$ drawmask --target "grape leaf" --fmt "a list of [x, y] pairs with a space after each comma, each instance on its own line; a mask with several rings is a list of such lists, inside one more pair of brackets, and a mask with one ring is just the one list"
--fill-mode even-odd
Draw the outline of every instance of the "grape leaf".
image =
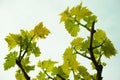
[[11, 32], [8, 36], [7, 35], [5, 39], [8, 44], [9, 50], [14, 49], [12, 48], [16, 47], [16, 45], [20, 44], [20, 35], [18, 34], [11, 34]]
[[17, 70], [15, 75], [16, 79], [17, 80], [26, 80], [23, 73], [19, 70]]
[[70, 76], [69, 75], [64, 73], [62, 67], [63, 66], [58, 66], [60, 67], [54, 67], [52, 71], [52, 75], [56, 75], [57, 77], [56, 76], [57, 80], [59, 80], [60, 79], [61, 80], [59, 77], [60, 76], [64, 78], [65, 79], [66, 79]]
[[86, 18], [85, 16], [84, 21], [87, 22], [86, 24], [86, 28], [87, 26], [88, 28], [92, 26], [93, 22], [97, 22], [97, 16], [93, 15], [87, 17]]
[[33, 49], [33, 53], [35, 56], [36, 57], [40, 56], [41, 53], [39, 47], [34, 47]]
[[94, 39], [97, 40], [98, 43], [102, 43], [106, 38], [106, 35], [104, 31], [100, 29], [97, 29], [97, 30], [94, 35]]
[[[77, 69], [79, 65], [79, 62], [76, 60], [76, 54], [73, 53], [73, 49], [69, 47], [69, 48], [66, 49], [63, 55], [63, 59], [64, 59], [63, 69], [64, 67], [68, 67], [68, 69], [74, 70], [73, 71], [77, 71]], [[65, 65], [68, 65], [68, 66]], [[69, 67], [68, 67], [69, 66]]]
[[46, 36], [51, 32], [45, 27], [44, 27], [42, 22], [39, 23], [39, 24], [35, 26], [34, 31], [34, 32], [36, 36], [36, 38], [46, 38]]
[[11, 52], [5, 57], [4, 70], [6, 70], [10, 69], [10, 68], [15, 66], [17, 56], [18, 52], [14, 51], [15, 52]]
[[22, 65], [26, 72], [28, 72], [32, 70], [34, 70], [35, 66], [33, 64], [32, 66], [28, 65], [30, 63], [29, 58], [30, 57], [25, 57], [27, 58], [22, 59], [21, 64], [22, 62]]
[[79, 25], [74, 23], [74, 22], [68, 20], [68, 21], [65, 22], [65, 27], [67, 30], [71, 35], [72, 36], [77, 36], [77, 35], [80, 30]]
[[84, 38], [77, 37], [79, 38], [75, 38], [71, 43], [72, 46], [75, 47], [76, 50], [80, 49], [82, 45], [83, 39]]
[[50, 59], [48, 60], [44, 60], [43, 62], [39, 61], [38, 63], [38, 67], [40, 67], [47, 72], [53, 71], [51, 70], [55, 67], [53, 66], [58, 62], [54, 61], [51, 61]]
[[76, 19], [78, 22], [82, 19], [86, 17], [91, 15], [93, 13], [88, 9], [86, 8], [88, 7], [82, 7], [82, 3], [80, 3], [80, 4], [75, 7], [74, 7], [70, 10], [70, 14], [73, 15], [75, 15]]
[[70, 74], [70, 70], [69, 67], [70, 69], [69, 64], [68, 62], [64, 62], [63, 66], [62, 64], [62, 69], [65, 74], [69, 75]]
[[102, 49], [104, 52], [105, 57], [110, 58], [111, 56], [115, 56], [117, 54], [116, 50], [113, 45], [111, 41], [110, 41], [108, 38], [102, 46]]
[[80, 4], [75, 7], [74, 6], [71, 10], [70, 8], [70, 12], [71, 16], [75, 16], [73, 15], [77, 16], [80, 11], [80, 10], [82, 7], [82, 3], [80, 3]]
[[45, 73], [39, 72], [39, 75], [37, 75], [37, 80], [46, 80], [45, 77]]
[[91, 76], [88, 72], [86, 68], [83, 66], [79, 66], [78, 69], [80, 75], [86, 80], [91, 80]]
[[68, 20], [69, 12], [69, 8], [67, 6], [67, 9], [59, 15], [61, 16], [60, 22], [67, 21]]

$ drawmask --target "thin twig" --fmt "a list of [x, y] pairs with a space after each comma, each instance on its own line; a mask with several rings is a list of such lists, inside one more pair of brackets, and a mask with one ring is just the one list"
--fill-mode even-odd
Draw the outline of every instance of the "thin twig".
[[81, 56], [86, 58], [90, 60], [92, 59], [86, 55], [83, 54], [79, 52], [74, 48], [74, 49], [76, 53], [77, 54], [81, 55]]
[[48, 77], [49, 78], [53, 80], [55, 79], [53, 78], [45, 71], [44, 72]]
[[87, 25], [83, 25], [83, 24], [79, 22], [75, 19], [75, 22], [77, 22], [77, 24], [81, 25], [83, 27], [89, 31], [91, 30], [87, 27], [85, 26]]
[[106, 39], [104, 40], [103, 41], [100, 45], [93, 47], [93, 49], [99, 48], [100, 47], [105, 43]]
[[67, 80], [61, 76], [62, 75], [57, 74], [58, 77], [62, 79], [60, 80]]

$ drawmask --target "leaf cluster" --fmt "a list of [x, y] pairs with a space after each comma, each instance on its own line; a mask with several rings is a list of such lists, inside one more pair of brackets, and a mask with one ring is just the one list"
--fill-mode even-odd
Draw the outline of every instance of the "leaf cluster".
[[[40, 70], [38, 74], [35, 78], [32, 78], [32, 80], [70, 80], [70, 75], [73, 74], [73, 76], [74, 80], [102, 80], [102, 70], [106, 63], [102, 61], [102, 56], [106, 56], [104, 57], [109, 58], [112, 56], [115, 56], [117, 53], [112, 43], [103, 30], [94, 28], [95, 24], [97, 21], [97, 16], [94, 15], [87, 7], [83, 7], [81, 2], [80, 4], [70, 9], [69, 8], [69, 7], [63, 12], [60, 14], [61, 18], [60, 17], [60, 22], [63, 22], [65, 26], [65, 28], [72, 37], [74, 37], [74, 38], [71, 42], [69, 47], [65, 49], [64, 53], [63, 54], [63, 64], [56, 66], [57, 62], [50, 59], [41, 61], [41, 60], [38, 61], [37, 66], [39, 69]], [[37, 40], [40, 39], [45, 39], [48, 35], [50, 32], [43, 24], [41, 21], [39, 24], [35, 26], [35, 28], [29, 31], [25, 30], [20, 30], [20, 33], [18, 34], [14, 34], [10, 33], [5, 39], [8, 44], [8, 47], [10, 52], [5, 58], [4, 69], [7, 70], [15, 66], [15, 64], [19, 67], [17, 71], [16, 72], [15, 76], [17, 80], [30, 80], [30, 78], [28, 74], [30, 71], [35, 70], [36, 65], [31, 65], [29, 60], [32, 54], [33, 55], [36, 57], [40, 57], [41, 51], [40, 53], [40, 49], [37, 45]], [[97, 73], [93, 74], [93, 75], [88, 72], [86, 67], [82, 65], [81, 64], [77, 59], [79, 55], [91, 61], [91, 67], [97, 71]], [[87, 30], [86, 31], [90, 32], [90, 36], [89, 34], [86, 38], [83, 38], [78, 35], [80, 32], [81, 27], [85, 28]], [[20, 49], [18, 51], [14, 50], [16, 47]]]

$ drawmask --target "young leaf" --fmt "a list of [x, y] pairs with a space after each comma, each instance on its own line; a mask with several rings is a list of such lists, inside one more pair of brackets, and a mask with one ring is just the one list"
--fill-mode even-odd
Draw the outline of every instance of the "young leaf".
[[32, 70], [34, 70], [35, 66], [33, 64], [32, 66], [28, 65], [30, 63], [29, 58], [30, 57], [25, 57], [27, 58], [22, 59], [21, 64], [22, 62], [22, 65], [26, 72], [28, 72]]
[[9, 34], [8, 37], [7, 35], [5, 39], [8, 44], [9, 50], [14, 49], [12, 48], [16, 47], [16, 44], [17, 46], [20, 42], [20, 35], [18, 34]]
[[69, 8], [67, 6], [67, 9], [59, 15], [61, 16], [60, 22], [67, 21], [68, 20], [69, 12]]
[[36, 57], [40, 56], [41, 53], [39, 47], [34, 47], [33, 49], [33, 53], [35, 56]]
[[17, 80], [26, 80], [23, 73], [19, 70], [17, 70], [15, 75], [16, 79]]
[[70, 35], [74, 37], [74, 36], [78, 36], [77, 35], [80, 30], [79, 25], [74, 23], [74, 22], [68, 20], [68, 21], [65, 22], [65, 27], [70, 34]]
[[83, 66], [79, 66], [78, 69], [79, 73], [82, 77], [83, 78], [86, 80], [91, 80], [91, 75], [88, 73], [87, 69]]
[[74, 54], [72, 48], [70, 48], [70, 47], [66, 49], [63, 55], [64, 62], [63, 67], [68, 67], [68, 69], [70, 69], [74, 71], [77, 71], [78, 65], [79, 67], [79, 62], [77, 62], [76, 58], [76, 54]]
[[15, 52], [11, 52], [5, 57], [4, 70], [6, 70], [10, 69], [10, 68], [15, 66], [16, 61], [18, 52], [14, 51]]
[[70, 8], [70, 12], [71, 16], [75, 16], [73, 15], [77, 16], [79, 13], [82, 7], [82, 3], [80, 3], [80, 4], [75, 7], [74, 6], [71, 10]]
[[98, 43], [102, 43], [106, 38], [106, 35], [104, 31], [100, 29], [97, 29], [97, 30], [94, 35], [94, 39], [97, 40]]
[[70, 71], [69, 63], [68, 62], [64, 62], [64, 63], [61, 67], [64, 73], [68, 75], [69, 75], [71, 70]]
[[47, 72], [53, 71], [51, 70], [55, 67], [53, 66], [58, 62], [54, 61], [51, 61], [50, 59], [48, 60], [44, 60], [43, 62], [39, 61], [38, 63], [38, 67], [40, 67]]
[[45, 73], [40, 72], [38, 76], [37, 74], [37, 80], [46, 80], [45, 77]]
[[34, 32], [36, 36], [36, 38], [46, 38], [46, 36], [51, 32], [45, 27], [44, 27], [42, 22], [39, 23], [39, 24], [35, 26], [34, 31]]
[[103, 43], [102, 49], [104, 52], [105, 57], [110, 58], [111, 56], [115, 56], [117, 54], [116, 50], [113, 45], [111, 41], [108, 39], [107, 39], [104, 44]]
[[70, 76], [69, 75], [64, 73], [63, 70], [62, 66], [58, 66], [60, 67], [54, 67], [52, 71], [52, 75], [56, 75], [58, 79], [57, 80], [59, 80], [60, 79], [61, 80], [61, 79], [60, 76], [64, 78], [65, 79], [66, 79]]
[[80, 49], [82, 45], [83, 39], [84, 38], [75, 38], [71, 43], [72, 46], [75, 47], [76, 50]]
[[97, 22], [97, 16], [93, 15], [87, 17], [85, 17], [84, 20], [86, 23], [86, 27], [88, 27], [88, 28], [92, 26], [93, 22]]
[[70, 14], [73, 15], [75, 15], [76, 19], [78, 22], [82, 19], [86, 17], [91, 15], [93, 13], [85, 7], [82, 7], [82, 3], [80, 4], [75, 7], [74, 7], [70, 10]]

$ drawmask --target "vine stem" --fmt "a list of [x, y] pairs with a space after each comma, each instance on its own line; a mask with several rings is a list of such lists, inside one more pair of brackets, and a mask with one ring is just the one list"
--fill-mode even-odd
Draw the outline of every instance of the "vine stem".
[[93, 22], [90, 33], [90, 44], [88, 50], [89, 50], [91, 59], [93, 63], [94, 64], [97, 71], [97, 80], [102, 80], [102, 72], [103, 66], [96, 61], [93, 50], [94, 49], [92, 45], [93, 43], [93, 36], [96, 31], [94, 29], [95, 22]]
[[36, 35], [33, 35], [30, 40], [26, 46], [26, 48], [22, 56], [22, 50], [23, 52], [22, 47], [22, 39], [20, 39], [20, 51], [18, 59], [16, 59], [16, 63], [19, 68], [20, 68], [23, 73], [25, 78], [27, 79], [25, 80], [30, 80], [30, 78], [26, 71], [24, 69], [21, 63], [21, 62], [28, 50], [28, 44], [30, 44], [33, 39], [35, 36]]
[[23, 65], [22, 67], [21, 61], [17, 60], [16, 59], [16, 63], [19, 68], [20, 68], [23, 73], [25, 78], [27, 79], [25, 80], [30, 80], [30, 78], [23, 68]]

